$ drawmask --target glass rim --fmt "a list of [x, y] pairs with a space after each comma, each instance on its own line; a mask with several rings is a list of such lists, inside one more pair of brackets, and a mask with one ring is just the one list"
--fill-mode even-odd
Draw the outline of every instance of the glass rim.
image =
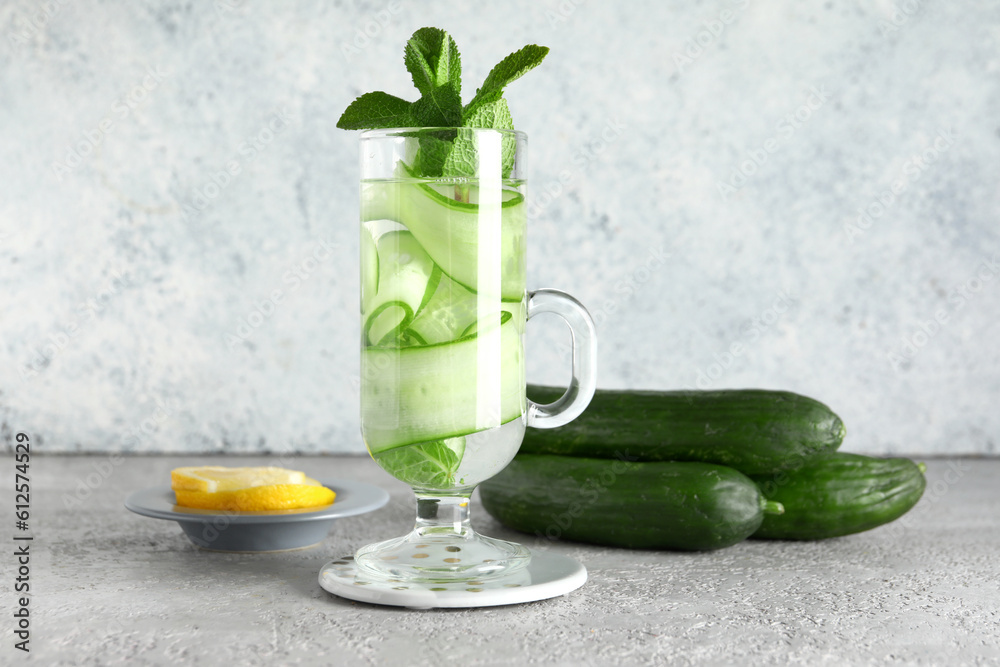
[[411, 127], [383, 128], [363, 130], [360, 135], [361, 140], [384, 138], [416, 138], [407, 135], [414, 132], [451, 131], [462, 130], [478, 133], [496, 133], [509, 135], [523, 140], [527, 140], [527, 134], [519, 130], [488, 128], [453, 127], [445, 126], [415, 126]]

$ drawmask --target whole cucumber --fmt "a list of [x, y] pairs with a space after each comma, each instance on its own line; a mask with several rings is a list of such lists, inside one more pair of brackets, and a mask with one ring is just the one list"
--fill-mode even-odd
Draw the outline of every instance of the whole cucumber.
[[[740, 390], [682, 391], [598, 390], [584, 413], [565, 426], [553, 429], [528, 429], [521, 448], [521, 453], [607, 458], [623, 458], [645, 461], [702, 461], [730, 466], [748, 475], [772, 473], [799, 465], [838, 448], [846, 431], [840, 418], [825, 405], [811, 398], [785, 391], [747, 389]], [[528, 396], [539, 403], [550, 403], [559, 398], [563, 389], [528, 384]]]
[[619, 547], [688, 550], [713, 550], [743, 541], [759, 528], [765, 512], [781, 511], [780, 504], [766, 501], [750, 478], [729, 467], [699, 462], [632, 462], [608, 459], [519, 454], [502, 472], [479, 486], [484, 508], [505, 526], [551, 539], [564, 538], [577, 541]]
[[909, 511], [920, 499], [927, 483], [920, 466], [907, 458], [876, 458], [836, 451], [793, 470], [753, 478], [767, 498], [782, 503], [786, 511], [780, 516], [767, 516], [752, 537], [761, 539], [815, 540], [858, 533], [891, 522]]

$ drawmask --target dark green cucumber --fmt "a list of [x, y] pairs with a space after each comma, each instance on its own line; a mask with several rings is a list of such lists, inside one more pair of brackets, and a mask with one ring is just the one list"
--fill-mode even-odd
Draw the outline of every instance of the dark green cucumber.
[[690, 550], [713, 550], [743, 541], [759, 528], [765, 512], [781, 511], [780, 504], [767, 502], [751, 479], [729, 467], [697, 462], [656, 462], [644, 463], [605, 459], [519, 454], [503, 471], [480, 486], [481, 501], [486, 510], [507, 527], [552, 539], [563, 538], [583, 542], [621, 547]]
[[[730, 466], [746, 474], [764, 474], [785, 469], [790, 465], [799, 465], [824, 453], [836, 450], [845, 435], [844, 425], [837, 415], [820, 402], [791, 392], [750, 389], [746, 390], [672, 391], [598, 390], [584, 413], [565, 426], [549, 430], [528, 429], [521, 448], [521, 453], [658, 461], [702, 461]], [[528, 385], [528, 397], [537, 402], [549, 403], [561, 397], [563, 389]]]
[[787, 510], [782, 516], [767, 516], [753, 538], [799, 540], [815, 540], [857, 533], [891, 522], [909, 511], [920, 499], [927, 483], [920, 466], [907, 458], [875, 458], [836, 451], [797, 469], [753, 478], [768, 499], [781, 502]]

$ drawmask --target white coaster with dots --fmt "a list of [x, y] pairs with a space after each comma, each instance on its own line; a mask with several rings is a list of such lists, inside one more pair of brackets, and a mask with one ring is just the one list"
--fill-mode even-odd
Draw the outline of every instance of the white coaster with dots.
[[531, 602], [564, 595], [582, 586], [587, 581], [587, 571], [583, 565], [569, 557], [547, 552], [533, 552], [527, 566], [512, 573], [444, 583], [406, 581], [402, 579], [374, 580], [359, 572], [352, 555], [325, 563], [319, 574], [319, 582], [322, 588], [338, 596], [353, 600], [375, 604], [406, 607], [415, 609], [483, 607]]

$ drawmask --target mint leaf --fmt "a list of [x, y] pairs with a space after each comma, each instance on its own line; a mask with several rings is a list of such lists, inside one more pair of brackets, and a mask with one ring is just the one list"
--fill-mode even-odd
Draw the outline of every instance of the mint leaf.
[[472, 128], [513, 129], [513, 121], [506, 100], [502, 97], [498, 96], [494, 99], [482, 104], [470, 114], [464, 117], [462, 126]]
[[445, 163], [454, 146], [455, 131], [444, 133], [448, 136], [437, 136], [421, 133], [419, 140], [419, 149], [415, 158], [413, 168], [414, 174], [423, 177], [435, 177], [442, 176]]
[[421, 28], [415, 32], [407, 43], [404, 55], [404, 62], [422, 96], [414, 106], [414, 117], [421, 126], [455, 126], [461, 123], [462, 107], [460, 92], [461, 88], [461, 69], [460, 54], [454, 41], [445, 31], [435, 28]]
[[477, 91], [477, 95], [489, 93], [503, 88], [530, 70], [539, 65], [549, 52], [550, 48], [536, 45], [528, 45], [507, 56], [491, 70], [481, 88]]
[[441, 168], [441, 175], [448, 178], [472, 177], [477, 173], [478, 157], [475, 135], [464, 128], [459, 133], [454, 143], [446, 155]]
[[414, 84], [423, 96], [431, 95], [435, 89], [447, 83], [451, 84], [459, 94], [461, 87], [461, 70], [460, 55], [453, 38], [441, 29], [427, 27], [417, 30], [407, 43], [404, 55], [404, 62], [413, 79]]
[[431, 94], [425, 95], [412, 105], [412, 114], [418, 126], [427, 127], [452, 127], [460, 125], [462, 121], [462, 107], [459, 93], [449, 84], [445, 84], [435, 89]]
[[483, 84], [477, 91], [473, 99], [465, 109], [465, 113], [474, 112], [477, 107], [487, 102], [491, 94], [496, 93], [521, 76], [541, 63], [549, 51], [548, 47], [533, 45], [528, 45], [507, 56], [491, 70]]
[[[498, 129], [513, 129], [513, 122], [506, 100], [500, 96], [498, 91], [491, 101], [482, 104], [474, 112], [463, 119], [463, 127], [459, 130], [452, 149], [442, 167], [442, 174], [447, 177], [462, 177], [475, 175], [478, 171], [479, 153], [475, 133], [467, 130], [479, 128]], [[515, 137], [504, 134], [501, 138], [502, 177], [506, 177], [512, 171], [516, 149]]]
[[373, 129], [414, 126], [415, 122], [411, 110], [412, 103], [380, 91], [365, 93], [352, 102], [337, 122], [337, 128], [350, 130], [361, 129]]
[[388, 472], [401, 481], [419, 488], [446, 489], [456, 485], [454, 477], [465, 453], [465, 436], [460, 436], [443, 440], [394, 448], [375, 455], [376, 461]]

